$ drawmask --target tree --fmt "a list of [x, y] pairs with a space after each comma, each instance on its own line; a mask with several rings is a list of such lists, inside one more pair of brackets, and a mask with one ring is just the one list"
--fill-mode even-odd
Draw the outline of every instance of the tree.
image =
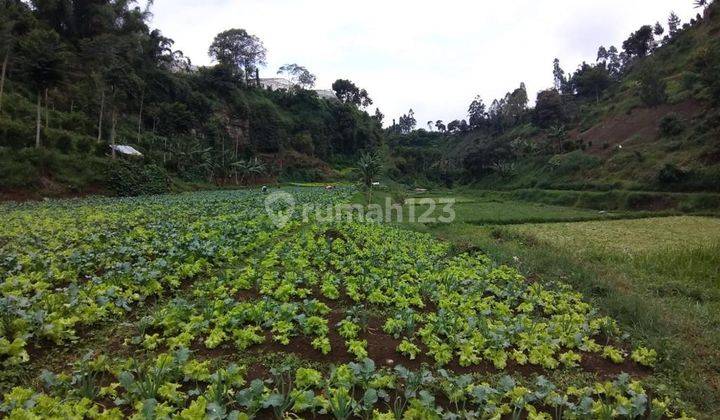
[[521, 83], [520, 87], [507, 95], [505, 99], [505, 103], [504, 112], [508, 121], [513, 125], [518, 123], [526, 113], [529, 100], [526, 87], [524, 83]]
[[382, 126], [384, 118], [384, 114], [378, 109], [380, 108], [376, 108], [373, 118], [377, 121], [380, 126]]
[[695, 8], [704, 8], [709, 4], [708, 0], [695, 0], [694, 3]]
[[622, 73], [623, 69], [623, 63], [621, 58], [616, 47], [612, 46], [608, 49], [607, 62], [606, 67], [609, 74], [611, 78], [615, 80], [619, 79]]
[[41, 144], [41, 118], [42, 96], [46, 90], [59, 84], [63, 78], [63, 70], [65, 59], [59, 36], [55, 31], [49, 30], [37, 29], [32, 31], [19, 42], [23, 57], [23, 71], [30, 82], [37, 97], [36, 134], [35, 147], [39, 148]]
[[446, 131], [446, 127], [442, 120], [437, 120], [435, 123], [435, 128], [436, 126], [437, 130], [444, 133]]
[[433, 121], [430, 120], [428, 121], [427, 122], [428, 131], [433, 131], [434, 124]]
[[654, 39], [653, 34], [653, 28], [649, 25], [644, 25], [638, 30], [630, 35], [630, 36], [623, 44], [623, 48], [629, 57], [645, 57], [652, 49]]
[[18, 2], [10, 2], [4, 1], [0, 7], [0, 59], [2, 62], [2, 66], [0, 70], [0, 112], [2, 110], [4, 90], [8, 67], [15, 48], [19, 38], [29, 31], [30, 26], [32, 26], [31, 20], [32, 16], [24, 3]]
[[604, 46], [600, 46], [598, 50], [597, 57], [597, 62], [602, 62], [606, 63], [609, 57], [609, 53], [608, 51]]
[[341, 102], [358, 106], [367, 107], [373, 103], [366, 90], [358, 88], [354, 83], [349, 80], [343, 79], [337, 79], [332, 85], [332, 89], [335, 93], [336, 96]]
[[656, 67], [649, 63], [640, 70], [639, 77], [639, 95], [643, 102], [648, 106], [655, 107], [664, 103], [667, 101], [667, 84], [662, 78]]
[[12, 49], [13, 49], [15, 41], [13, 34], [13, 22], [8, 15], [2, 14], [4, 15], [0, 15], [0, 54], [2, 54], [2, 67], [0, 75], [0, 111], [2, 111], [3, 97], [6, 74]]
[[256, 36], [248, 34], [244, 29], [232, 29], [218, 34], [215, 38], [209, 49], [209, 56], [221, 64], [227, 66], [235, 71], [236, 75], [240, 75], [244, 74], [246, 85], [249, 81], [249, 76], [254, 73], [259, 66], [265, 65], [267, 52], [261, 40]]
[[556, 90], [560, 92], [564, 92], [567, 83], [565, 75], [565, 71], [561, 68], [559, 59], [555, 58], [553, 62], [553, 71], [554, 85]]
[[311, 89], [315, 84], [316, 80], [316, 76], [311, 73], [304, 67], [297, 64], [287, 64], [280, 67], [277, 74], [285, 74], [292, 83], [300, 86], [305, 89]]
[[534, 119], [537, 125], [544, 128], [548, 127], [564, 120], [564, 114], [562, 98], [558, 91], [554, 89], [549, 89], [538, 93], [536, 102]]
[[369, 153], [363, 153], [358, 161], [357, 166], [361, 185], [366, 193], [366, 200], [367, 204], [370, 204], [372, 197], [372, 192], [373, 184], [382, 170], [382, 165], [381, 158], [376, 154], [367, 152]]
[[481, 98], [478, 94], [474, 99], [469, 106], [468, 111], [469, 124], [470, 128], [475, 129], [481, 128], [485, 125], [487, 116], [486, 111], [486, 106]]
[[408, 113], [403, 115], [399, 118], [398, 127], [401, 134], [407, 134], [411, 132], [415, 129], [417, 122], [414, 115], [414, 112], [411, 108]]
[[511, 145], [508, 141], [495, 138], [491, 140], [481, 142], [476, 145], [474, 150], [469, 153], [462, 162], [467, 172], [474, 176], [481, 176], [491, 171], [506, 162], [514, 159], [515, 155]]
[[597, 64], [593, 66], [584, 62], [572, 77], [572, 85], [574, 90], [578, 96], [587, 98], [592, 96], [599, 102], [600, 94], [608, 88], [612, 82], [611, 76], [604, 63]]
[[675, 12], [671, 12], [671, 13], [668, 19], [668, 29], [669, 35], [671, 38], [675, 36], [678, 32], [680, 28], [681, 24], [681, 20]]
[[656, 23], [653, 30], [654, 35], [660, 37], [664, 34], [665, 30], [663, 26], [659, 23], [661, 22], [656, 22]]

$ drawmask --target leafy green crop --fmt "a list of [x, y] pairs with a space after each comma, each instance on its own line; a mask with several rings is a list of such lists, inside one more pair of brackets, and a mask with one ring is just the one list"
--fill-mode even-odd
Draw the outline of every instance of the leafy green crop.
[[[656, 351], [642, 347], [634, 350], [627, 362], [621, 332], [614, 320], [601, 316], [582, 296], [560, 282], [530, 282], [512, 268], [495, 265], [486, 255], [453, 252], [449, 245], [430, 236], [380, 224], [342, 221], [304, 223], [298, 213], [281, 229], [264, 213], [264, 195], [257, 192], [215, 192], [187, 195], [4, 206], [6, 216], [0, 222], [0, 362], [6, 372], [2, 379], [12, 385], [0, 404], [0, 415], [19, 418], [32, 417], [118, 418], [130, 414], [147, 417], [230, 418], [326, 414], [337, 417], [390, 418], [546, 418], [550, 413], [557, 418], [672, 416], [674, 402], [660, 397], [651, 400], [641, 383], [624, 374], [615, 381], [562, 389], [539, 377], [537, 383], [521, 383], [509, 376], [488, 382], [450, 372], [450, 367], [479, 368], [489, 365], [502, 372], [526, 365], [546, 372], [582, 369], [587, 355], [617, 363], [638, 363], [650, 367], [657, 361]], [[43, 344], [51, 352], [82, 340], [85, 330], [118, 320], [130, 325], [132, 332], [122, 339], [123, 357], [103, 353], [72, 365], [72, 372], [42, 373], [43, 389], [21, 387], [18, 367], [34, 365], [29, 346]], [[211, 356], [260, 355], [270, 346], [290, 346], [317, 353], [296, 355], [335, 364], [324, 373], [318, 366], [273, 366], [268, 376], [250, 381], [245, 374], [247, 366]], [[295, 190], [297, 203], [334, 204], [347, 199], [347, 191]], [[391, 342], [398, 361], [394, 370], [375, 367], [376, 343]], [[341, 365], [329, 357], [345, 352], [357, 362]], [[413, 371], [397, 366], [405, 361], [424, 364], [422, 369]], [[140, 306], [152, 308], [143, 317], [134, 317]]]

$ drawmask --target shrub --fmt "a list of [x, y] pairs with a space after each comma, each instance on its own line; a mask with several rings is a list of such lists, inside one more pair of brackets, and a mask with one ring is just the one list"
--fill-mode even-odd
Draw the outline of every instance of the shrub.
[[118, 195], [123, 196], [132, 196], [158, 194], [164, 193], [169, 190], [169, 178], [167, 172], [162, 168], [153, 164], [146, 164], [130, 160], [120, 159], [113, 162], [109, 167], [107, 177], [108, 187]]
[[659, 126], [660, 132], [663, 136], [668, 137], [675, 136], [680, 134], [685, 130], [684, 124], [678, 115], [674, 113], [670, 113], [661, 119]]
[[667, 164], [658, 172], [658, 181], [663, 184], [670, 184], [679, 182], [683, 179], [686, 174], [683, 170], [677, 167], [673, 164]]
[[625, 203], [625, 208], [635, 210], [653, 210], [671, 208], [674, 206], [674, 201], [670, 196], [662, 194], [657, 194], [638, 192], [631, 192], [626, 196]]
[[64, 130], [46, 129], [42, 131], [48, 145], [56, 149], [65, 154], [69, 153], [74, 149], [73, 140], [73, 135], [69, 132]]
[[89, 153], [93, 151], [93, 147], [94, 145], [95, 139], [88, 137], [81, 137], [76, 140], [75, 150], [79, 153], [84, 155]]
[[561, 174], [566, 174], [582, 170], [592, 169], [601, 163], [598, 158], [584, 153], [580, 150], [562, 155], [556, 155], [551, 158], [549, 162], [548, 162], [555, 172]]
[[18, 158], [14, 158], [10, 151], [0, 149], [0, 189], [27, 188], [36, 186], [39, 175], [37, 169], [33, 163], [26, 159]]
[[0, 145], [14, 149], [18, 149], [32, 145], [32, 140], [34, 137], [34, 132], [32, 127], [17, 120], [11, 120], [4, 118], [0, 118]]
[[648, 64], [643, 68], [641, 69], [639, 77], [639, 96], [645, 105], [653, 107], [663, 104], [667, 101], [667, 83], [663, 80], [656, 67]]

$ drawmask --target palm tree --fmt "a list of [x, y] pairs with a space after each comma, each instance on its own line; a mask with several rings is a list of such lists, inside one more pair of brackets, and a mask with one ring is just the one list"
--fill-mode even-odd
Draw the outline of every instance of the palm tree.
[[707, 6], [708, 4], [708, 0], [695, 0], [695, 2], [694, 3], [696, 8], [703, 8]]
[[357, 164], [357, 169], [360, 176], [360, 182], [366, 193], [367, 204], [370, 204], [372, 196], [372, 189], [374, 180], [380, 173], [382, 169], [382, 163], [380, 158], [377, 154], [371, 153], [363, 153], [361, 156]]

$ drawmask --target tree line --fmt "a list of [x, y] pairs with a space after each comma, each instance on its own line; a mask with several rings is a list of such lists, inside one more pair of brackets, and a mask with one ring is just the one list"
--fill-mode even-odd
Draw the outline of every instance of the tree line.
[[[109, 145], [131, 144], [143, 152], [146, 163], [155, 164], [189, 179], [224, 180], [246, 180], [253, 176], [277, 176], [294, 171], [317, 170], [317, 160], [331, 161], [379, 147], [384, 139], [379, 120], [363, 110], [372, 103], [368, 92], [345, 78], [332, 84], [338, 100], [321, 100], [313, 89], [317, 78], [304, 66], [294, 63], [281, 66], [276, 73], [291, 81], [292, 87], [273, 91], [262, 88], [258, 82], [267, 60], [268, 51], [259, 37], [239, 28], [220, 32], [207, 49], [214, 65], [197, 68], [160, 30], [149, 28], [152, 0], [144, 9], [128, 0], [0, 0], [0, 147], [11, 154], [27, 148], [57, 149], [67, 154], [104, 156], [116, 153]], [[293, 154], [305, 155], [307, 159], [288, 158]]]

